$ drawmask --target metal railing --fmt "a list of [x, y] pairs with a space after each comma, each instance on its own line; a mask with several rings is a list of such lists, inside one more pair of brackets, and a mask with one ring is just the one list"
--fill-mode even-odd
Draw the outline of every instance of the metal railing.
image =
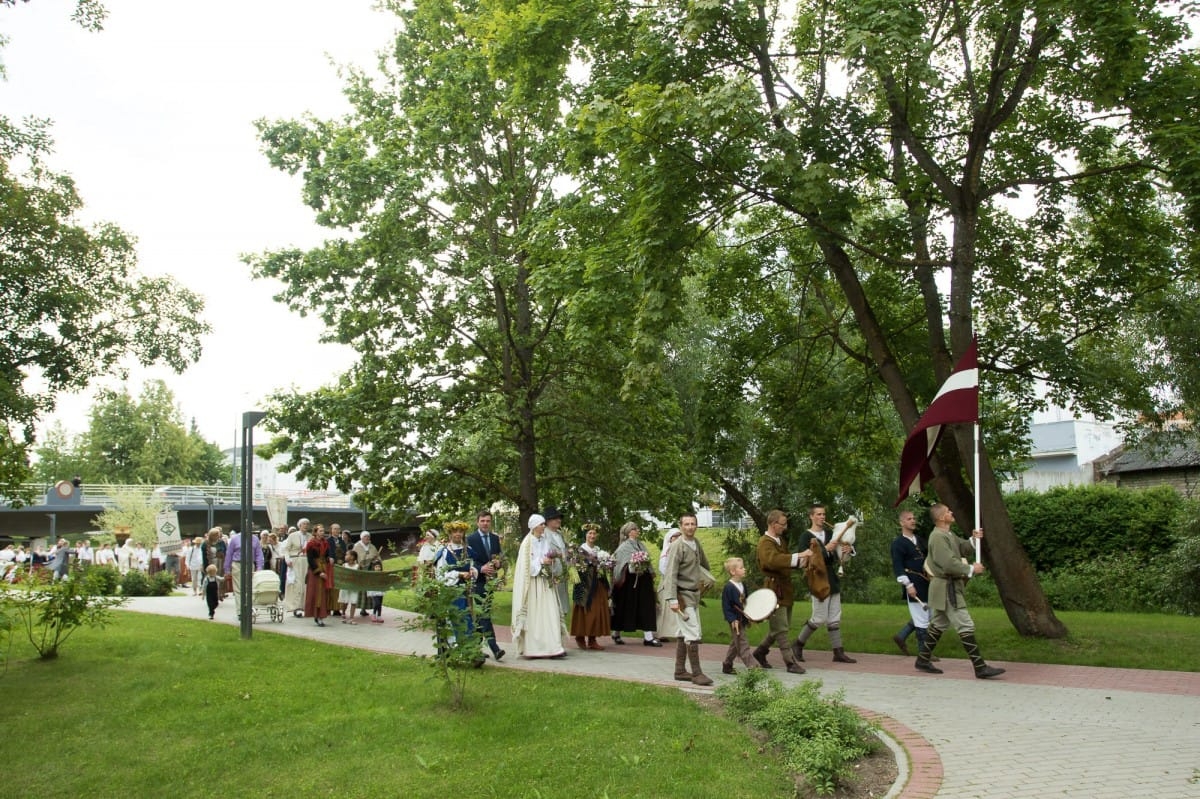
[[[157, 485], [84, 484], [81, 488], [81, 504], [114, 507], [120, 498], [146, 502], [157, 500], [170, 505], [208, 505], [210, 498], [214, 506], [239, 506], [241, 502], [240, 486], [218, 485], [205, 486]], [[328, 491], [292, 490], [265, 490], [257, 487], [252, 494], [255, 504], [264, 503], [268, 496], [286, 496], [289, 507], [354, 508], [350, 495]], [[32, 492], [34, 497], [45, 497], [52, 486], [45, 484], [26, 484], [22, 487]]]

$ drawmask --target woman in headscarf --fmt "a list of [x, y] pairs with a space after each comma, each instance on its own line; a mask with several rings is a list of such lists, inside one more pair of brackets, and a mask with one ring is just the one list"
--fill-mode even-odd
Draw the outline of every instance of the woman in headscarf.
[[[679, 614], [671, 611], [668, 597], [664, 594], [659, 596], [660, 604], [658, 619], [658, 630], [660, 637], [668, 639], [678, 639], [681, 635], [678, 622]], [[681, 531], [676, 528], [672, 528], [665, 537], [659, 561], [659, 574], [665, 576], [667, 562], [670, 548], [681, 537]], [[660, 593], [663, 586], [660, 585]]]
[[566, 656], [562, 644], [562, 619], [557, 592], [551, 572], [551, 565], [565, 554], [552, 548], [545, 536], [545, 518], [537, 513], [530, 517], [528, 524], [529, 532], [522, 541], [514, 570], [512, 616], [512, 635], [519, 655], [526, 658], [560, 658]]
[[622, 541], [614, 555], [612, 635], [615, 644], [625, 644], [620, 633], [642, 630], [644, 634], [643, 646], [661, 647], [661, 642], [657, 638], [656, 599], [651, 561], [647, 548], [640, 540], [640, 529], [635, 522], [627, 522], [620, 529]]
[[572, 611], [570, 631], [580, 649], [604, 650], [596, 638], [610, 634], [609, 589], [609, 577], [601, 558], [608, 559], [608, 555], [597, 547], [598, 526], [585, 524], [585, 542], [579, 546], [579, 561], [576, 566], [580, 580], [574, 587], [572, 593]]

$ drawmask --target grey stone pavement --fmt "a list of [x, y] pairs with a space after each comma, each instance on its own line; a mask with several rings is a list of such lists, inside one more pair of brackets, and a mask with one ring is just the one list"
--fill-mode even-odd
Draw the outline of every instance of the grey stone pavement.
[[[854, 654], [858, 664], [832, 664], [828, 650], [806, 650], [808, 675], [789, 675], [782, 669], [778, 652], [771, 653], [772, 675], [786, 684], [807, 679], [820, 679], [825, 693], [843, 689], [845, 701], [878, 718], [899, 761], [900, 777], [889, 796], [904, 799], [935, 796], [950, 799], [1042, 797], [1200, 799], [1200, 672], [1170, 672], [992, 662], [1009, 670], [1002, 678], [976, 681], [966, 659], [943, 657], [944, 675], [926, 675], [913, 670], [913, 659], [895, 655]], [[593, 676], [685, 687], [672, 679], [673, 649], [645, 647], [637, 638], [626, 637], [627, 646], [614, 646], [606, 638], [604, 652], [580, 651], [569, 638], [567, 659], [522, 661], [512, 646], [500, 665], [489, 659], [483, 673], [495, 667]], [[424, 655], [432, 652], [428, 633], [401, 629], [409, 614], [384, 608], [385, 624], [348, 625], [333, 617], [322, 629], [309, 620], [289, 617], [274, 624], [261, 614], [252, 635], [281, 634], [401, 655]], [[206, 620], [204, 601], [192, 596], [131, 599], [127, 610]], [[705, 670], [717, 683], [734, 678], [719, 674], [725, 646], [705, 645], [701, 651]], [[238, 625], [231, 598], [218, 609], [216, 624]], [[496, 629], [502, 647], [509, 638], [507, 628]], [[846, 638], [853, 647], [852, 627]], [[986, 638], [980, 643], [986, 657]]]

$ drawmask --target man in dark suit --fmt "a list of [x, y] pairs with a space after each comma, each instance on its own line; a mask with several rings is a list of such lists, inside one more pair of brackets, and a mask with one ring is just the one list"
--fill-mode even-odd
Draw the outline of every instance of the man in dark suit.
[[496, 639], [489, 608], [486, 603], [488, 581], [495, 578], [497, 571], [494, 559], [501, 555], [501, 540], [492, 531], [493, 516], [486, 508], [477, 514], [477, 530], [468, 536], [466, 542], [468, 555], [479, 574], [471, 587], [475, 598], [476, 625], [485, 638], [495, 660], [499, 662], [506, 653], [500, 648]]

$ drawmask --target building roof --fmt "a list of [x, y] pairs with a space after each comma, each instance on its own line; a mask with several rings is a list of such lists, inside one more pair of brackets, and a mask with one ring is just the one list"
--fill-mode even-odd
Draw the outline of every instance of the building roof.
[[1111, 459], [1103, 469], [1106, 474], [1161, 470], [1168, 469], [1183, 469], [1200, 467], [1200, 441], [1193, 437], [1183, 438], [1174, 437], [1168, 442], [1159, 441], [1141, 443], [1131, 448], [1120, 448], [1110, 455]]

